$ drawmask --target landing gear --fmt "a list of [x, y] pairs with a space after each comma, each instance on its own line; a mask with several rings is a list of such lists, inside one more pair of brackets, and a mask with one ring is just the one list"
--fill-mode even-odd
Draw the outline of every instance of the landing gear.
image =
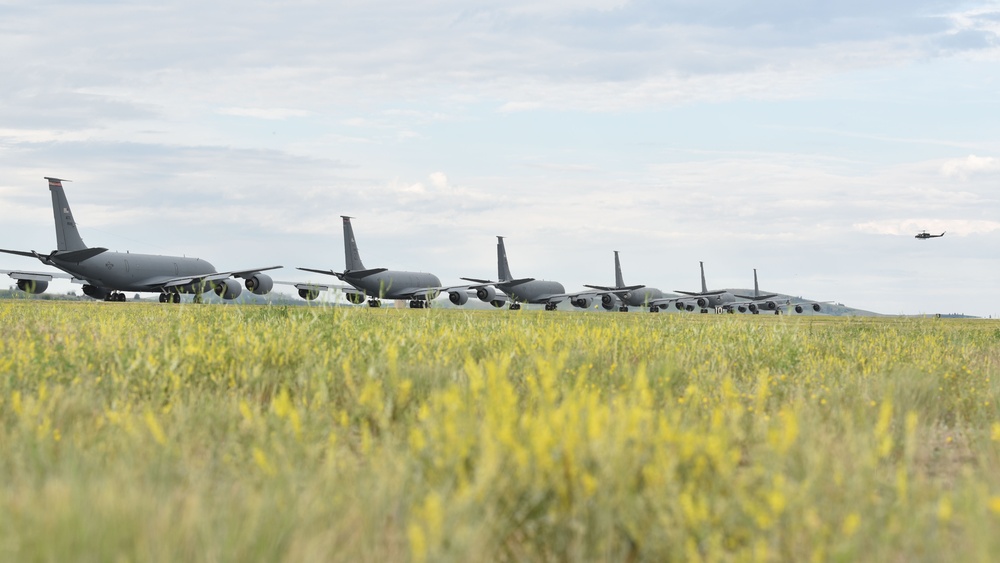
[[176, 304], [181, 302], [181, 297], [179, 293], [161, 293], [159, 297], [159, 303], [174, 303]]
[[161, 293], [158, 298], [159, 302], [162, 303], [167, 303], [170, 298], [169, 294], [165, 293]]
[[422, 300], [410, 300], [409, 303], [409, 307], [414, 309], [425, 308], [429, 308], [430, 304], [429, 302]]
[[519, 303], [511, 303], [508, 308], [510, 309], [508, 310], [520, 310], [521, 306]]
[[780, 309], [776, 309], [774, 313], [776, 315], [781, 315], [781, 311]]
[[704, 308], [702, 308], [701, 310], [700, 308], [700, 313], [703, 314], [707, 314], [708, 312], [708, 310]]
[[649, 307], [649, 312], [652, 313], [656, 313], [660, 311], [660, 307], [656, 305], [653, 305]]
[[105, 299], [105, 301], [110, 302], [125, 302], [126, 298], [124, 293], [116, 292], [111, 292]]
[[556, 310], [558, 304], [554, 303], [546, 303], [545, 306], [545, 310], [548, 311], [552, 311]]
[[376, 298], [373, 298], [369, 299], [368, 304], [370, 308], [378, 308], [381, 306], [381, 302], [377, 299]]
[[628, 306], [623, 305], [618, 308], [619, 312], [628, 312], [629, 310]]

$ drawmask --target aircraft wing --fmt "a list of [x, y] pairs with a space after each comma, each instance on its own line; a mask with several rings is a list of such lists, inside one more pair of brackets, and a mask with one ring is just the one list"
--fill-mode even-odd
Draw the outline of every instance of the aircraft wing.
[[692, 292], [679, 290], [675, 290], [676, 293], [682, 294], [687, 296], [696, 297], [708, 296], [719, 295], [727, 292], [725, 290], [721, 290], [705, 292]]
[[86, 282], [71, 275], [61, 272], [35, 272], [23, 270], [6, 270], [0, 269], [0, 274], [5, 274], [15, 280], [40, 281], [48, 282], [56, 278], [61, 279], [68, 279], [75, 283], [86, 283]]
[[170, 277], [155, 277], [144, 281], [144, 285], [152, 290], [168, 289], [192, 284], [197, 285], [206, 284], [227, 279], [231, 277], [242, 278], [248, 278], [257, 273], [281, 268], [283, 266], [271, 266], [263, 268], [212, 273], [208, 274], [192, 276]]

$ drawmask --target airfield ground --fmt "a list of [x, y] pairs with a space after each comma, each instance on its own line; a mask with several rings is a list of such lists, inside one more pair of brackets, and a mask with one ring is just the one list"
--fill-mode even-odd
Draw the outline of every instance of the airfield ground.
[[988, 560], [1000, 550], [1000, 321], [712, 315], [591, 315], [568, 312], [463, 311], [0, 301], [0, 560], [364, 561], [576, 560]]

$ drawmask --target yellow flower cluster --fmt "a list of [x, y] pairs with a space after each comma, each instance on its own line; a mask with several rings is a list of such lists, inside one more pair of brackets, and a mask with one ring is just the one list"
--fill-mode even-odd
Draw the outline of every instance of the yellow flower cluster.
[[88, 552], [94, 559], [287, 560], [801, 560], [988, 559], [1000, 549], [1000, 481], [993, 470], [1000, 457], [1000, 417], [997, 410], [1000, 326], [990, 321], [863, 319], [415, 310], [320, 307], [155, 306], [144, 304], [0, 302], [0, 530], [0, 552], [14, 560], [67, 560]]

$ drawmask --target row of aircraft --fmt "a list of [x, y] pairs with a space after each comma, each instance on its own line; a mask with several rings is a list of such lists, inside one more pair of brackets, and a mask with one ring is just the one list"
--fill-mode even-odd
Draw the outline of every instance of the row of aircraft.
[[646, 307], [651, 313], [672, 307], [685, 311], [748, 312], [772, 311], [777, 315], [790, 309], [800, 313], [808, 309], [820, 312], [820, 302], [806, 301], [793, 303], [774, 294], [761, 294], [754, 269], [754, 294], [748, 295], [734, 294], [726, 290], [709, 291], [701, 262], [701, 291], [677, 291], [681, 296], [669, 296], [659, 289], [643, 285], [625, 285], [618, 253], [615, 250], [615, 286], [585, 285], [587, 290], [568, 294], [561, 283], [530, 278], [514, 278], [510, 271], [503, 237], [497, 237], [498, 278], [494, 280], [475, 278], [460, 278], [468, 284], [446, 287], [431, 273], [396, 271], [385, 268], [366, 268], [361, 259], [350, 218], [343, 215], [345, 268], [342, 272], [304, 267], [299, 270], [335, 277], [346, 285], [274, 281], [266, 272], [283, 267], [270, 266], [218, 273], [212, 264], [197, 258], [113, 252], [101, 247], [88, 247], [81, 238], [62, 184], [66, 180], [46, 177], [51, 194], [58, 249], [46, 254], [34, 251], [0, 249], [4, 253], [34, 258], [60, 271], [0, 270], [15, 280], [20, 290], [34, 294], [43, 293], [54, 278], [67, 279], [83, 285], [83, 293], [91, 298], [115, 302], [125, 302], [125, 292], [158, 292], [160, 303], [180, 303], [182, 294], [192, 294], [197, 298], [210, 291], [227, 300], [238, 298], [244, 287], [253, 294], [264, 295], [270, 292], [276, 283], [294, 286], [302, 298], [313, 301], [324, 291], [341, 292], [350, 303], [379, 308], [383, 299], [408, 301], [411, 308], [425, 308], [437, 296], [446, 294], [453, 305], [465, 305], [472, 296], [497, 308], [521, 309], [522, 304], [542, 304], [546, 310], [555, 310], [560, 302], [567, 301], [575, 307], [586, 309], [599, 305], [606, 310], [628, 311], [630, 307]]

